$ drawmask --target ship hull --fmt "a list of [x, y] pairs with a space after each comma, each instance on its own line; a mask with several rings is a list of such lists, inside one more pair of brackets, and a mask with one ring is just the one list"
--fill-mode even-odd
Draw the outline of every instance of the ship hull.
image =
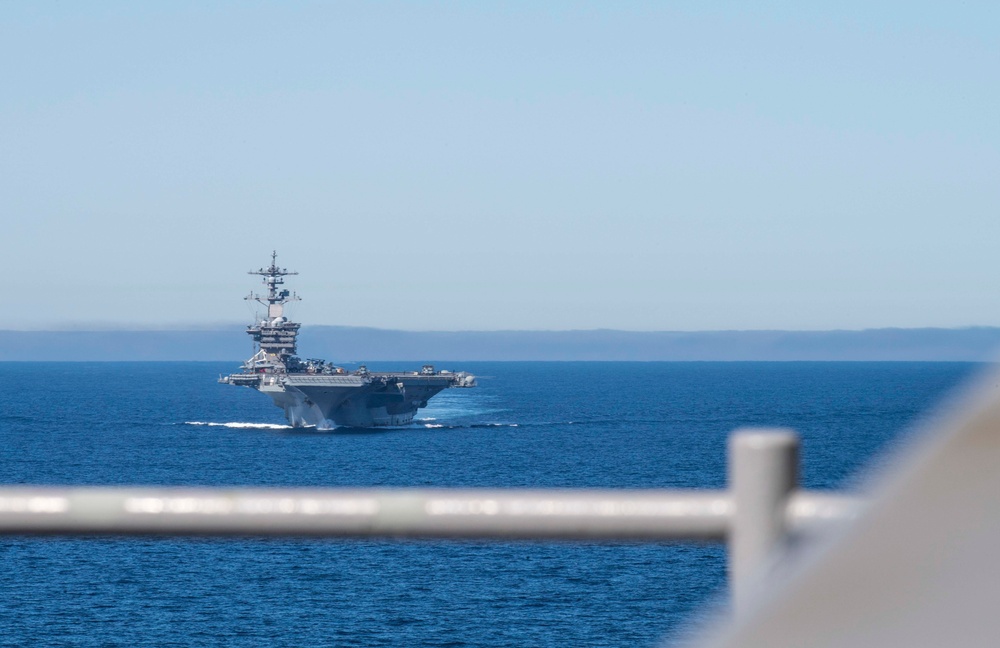
[[282, 379], [263, 377], [257, 385], [250, 385], [271, 397], [275, 404], [283, 409], [290, 424], [297, 427], [312, 426], [319, 428], [330, 428], [339, 426], [364, 428], [400, 426], [410, 424], [418, 410], [426, 406], [428, 400], [442, 390], [455, 385], [453, 377], [441, 375], [424, 375], [399, 373], [368, 376], [323, 376], [289, 375]]

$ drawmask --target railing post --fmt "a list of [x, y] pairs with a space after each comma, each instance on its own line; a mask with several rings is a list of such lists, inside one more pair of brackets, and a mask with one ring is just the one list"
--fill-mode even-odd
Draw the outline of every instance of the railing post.
[[754, 590], [752, 583], [757, 573], [766, 563], [771, 552], [780, 545], [787, 530], [786, 507], [789, 498], [797, 486], [799, 441], [796, 433], [785, 429], [742, 429], [734, 432], [730, 437], [728, 463], [730, 491], [734, 507], [734, 513], [728, 539], [729, 559], [729, 581], [734, 611], [738, 616], [747, 606]]

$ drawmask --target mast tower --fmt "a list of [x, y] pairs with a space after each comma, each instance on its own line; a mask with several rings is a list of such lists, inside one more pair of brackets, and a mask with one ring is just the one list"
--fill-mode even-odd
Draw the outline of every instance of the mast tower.
[[255, 301], [267, 307], [267, 316], [248, 327], [247, 332], [253, 339], [259, 350], [254, 358], [283, 366], [296, 352], [296, 340], [300, 324], [291, 322], [284, 316], [284, 307], [287, 303], [300, 300], [297, 294], [282, 288], [285, 276], [299, 274], [276, 266], [276, 251], [273, 251], [271, 266], [247, 273], [263, 277], [263, 282], [267, 287], [267, 295], [261, 295], [251, 292], [244, 300]]

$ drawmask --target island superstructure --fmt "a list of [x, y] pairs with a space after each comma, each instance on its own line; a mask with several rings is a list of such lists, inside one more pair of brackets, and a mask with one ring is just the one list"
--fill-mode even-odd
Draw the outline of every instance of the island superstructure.
[[417, 372], [370, 372], [363, 365], [353, 372], [319, 359], [301, 359], [297, 357], [297, 336], [301, 325], [285, 317], [285, 305], [301, 298], [284, 288], [285, 276], [299, 274], [276, 266], [276, 253], [272, 253], [271, 266], [248, 273], [261, 276], [267, 289], [267, 295], [250, 294], [244, 299], [257, 302], [266, 307], [266, 314], [246, 329], [254, 342], [255, 354], [244, 363], [242, 372], [220, 377], [221, 383], [253, 388], [271, 397], [275, 404], [283, 409], [290, 424], [297, 427], [310, 426], [325, 428], [337, 426], [366, 427], [400, 426], [411, 423], [418, 409], [425, 407], [430, 398], [446, 388], [467, 388], [476, 386], [475, 376], [464, 372], [436, 371], [432, 365], [425, 365]]

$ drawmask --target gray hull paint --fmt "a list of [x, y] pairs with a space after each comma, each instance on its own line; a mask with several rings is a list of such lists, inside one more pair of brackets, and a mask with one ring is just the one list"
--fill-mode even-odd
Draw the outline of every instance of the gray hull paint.
[[455, 379], [450, 376], [422, 376], [401, 373], [397, 374], [381, 374], [375, 379], [357, 376], [309, 376], [289, 375], [281, 379], [263, 378], [256, 388], [271, 397], [275, 404], [285, 411], [286, 417], [293, 426], [315, 426], [319, 428], [328, 428], [336, 426], [361, 427], [380, 427], [405, 425], [411, 423], [417, 411], [426, 405], [429, 399], [444, 389], [454, 386]]

